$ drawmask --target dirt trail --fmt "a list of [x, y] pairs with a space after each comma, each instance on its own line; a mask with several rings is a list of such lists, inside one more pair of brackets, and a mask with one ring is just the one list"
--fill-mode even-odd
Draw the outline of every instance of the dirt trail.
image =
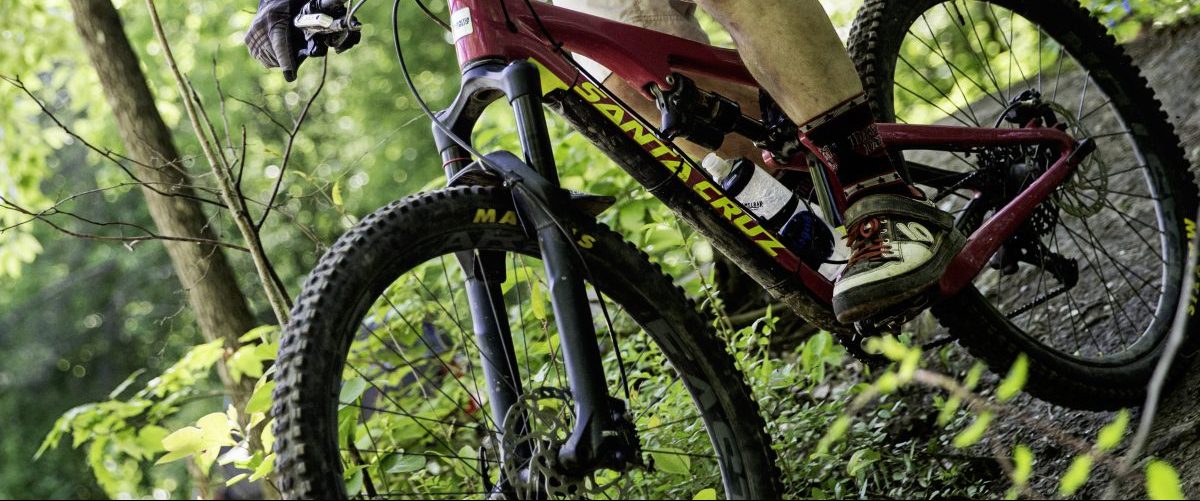
[[[1186, 24], [1162, 30], [1130, 46], [1130, 51], [1155, 89], [1177, 129], [1183, 145], [1191, 161], [1193, 173], [1200, 173], [1200, 19]], [[1191, 365], [1182, 381], [1163, 398], [1145, 455], [1159, 457], [1168, 461], [1178, 469], [1184, 484], [1184, 491], [1191, 496], [1200, 496], [1200, 391], [1200, 356], [1186, 362]], [[1125, 494], [1132, 496], [1143, 495], [1139, 485], [1131, 485]]]

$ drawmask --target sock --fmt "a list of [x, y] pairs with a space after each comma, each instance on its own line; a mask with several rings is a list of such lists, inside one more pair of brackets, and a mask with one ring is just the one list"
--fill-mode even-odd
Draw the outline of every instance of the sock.
[[820, 149], [833, 165], [847, 201], [851, 203], [868, 195], [891, 194], [914, 196], [914, 190], [908, 186], [891, 160], [880, 137], [869, 103], [863, 94], [840, 105], [800, 127], [801, 133]]

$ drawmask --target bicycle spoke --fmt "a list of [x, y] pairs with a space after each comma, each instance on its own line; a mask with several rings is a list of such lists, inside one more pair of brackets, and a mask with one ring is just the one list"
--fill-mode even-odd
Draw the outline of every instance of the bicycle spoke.
[[995, 87], [998, 93], [1003, 97], [1003, 101], [1009, 101], [1009, 97], [1004, 91], [1007, 89], [1002, 89], [999, 83], [999, 80], [990, 62], [990, 58], [986, 52], [986, 46], [983, 41], [976, 28], [977, 24], [975, 21], [970, 8], [963, 8], [966, 12], [967, 18], [971, 25], [971, 30], [980, 48], [984, 52], [982, 57], [976, 58], [982, 62], [986, 73]]
[[937, 109], [950, 118], [954, 119], [963, 125], [969, 127], [972, 125], [956, 115], [956, 114], [951, 113], [946, 110], [926, 97], [912, 90], [900, 83], [896, 83], [897, 88], [899, 88], [916, 97], [930, 106]]

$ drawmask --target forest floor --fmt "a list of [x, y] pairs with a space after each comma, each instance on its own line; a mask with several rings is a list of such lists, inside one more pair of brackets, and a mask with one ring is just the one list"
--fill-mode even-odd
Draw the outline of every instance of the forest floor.
[[[1195, 173], [1200, 173], [1200, 40], [1200, 20], [1194, 20], [1156, 30], [1127, 45], [1127, 49], [1151, 84], [1175, 126]], [[1200, 494], [1200, 357], [1179, 361], [1190, 365], [1184, 378], [1163, 397], [1144, 457], [1155, 456], [1166, 460], [1179, 470], [1185, 492], [1193, 496]], [[977, 446], [982, 454], [990, 454], [992, 450], [1009, 451], [1016, 444], [1026, 444], [1034, 450], [1036, 459], [1034, 489], [1043, 495], [1056, 496], [1059, 479], [1076, 454], [1075, 450], [1020, 422], [1000, 422], [989, 439]], [[1114, 413], [1077, 411], [1046, 403], [1025, 395], [1011, 403], [1032, 421], [1049, 425], [1093, 443], [1099, 430], [1113, 419]], [[1110, 473], [1099, 467], [1088, 486], [1075, 496], [1083, 498], [1103, 498], [1109, 486]], [[1140, 498], [1144, 496], [1143, 482], [1126, 481], [1119, 484], [1120, 497]], [[1140, 418], [1140, 411], [1133, 411], [1129, 437]], [[1123, 456], [1123, 449], [1115, 452]]]

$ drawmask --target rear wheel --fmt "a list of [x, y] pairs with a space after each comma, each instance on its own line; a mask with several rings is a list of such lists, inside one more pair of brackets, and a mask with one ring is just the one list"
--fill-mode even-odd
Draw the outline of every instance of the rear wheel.
[[[1021, 127], [1053, 125], [1034, 121], [1022, 108], [1047, 112], [1076, 139], [1092, 138], [1099, 147], [1054, 196], [1043, 204], [966, 291], [934, 308], [934, 313], [962, 344], [997, 371], [1006, 371], [1020, 353], [1030, 359], [1029, 393], [1052, 402], [1078, 408], [1107, 409], [1140, 404], [1178, 308], [1184, 274], [1190, 272], [1187, 254], [1188, 232], [1197, 208], [1197, 190], [1176, 135], [1144, 78], [1103, 26], [1075, 2], [1064, 0], [868, 0], [856, 21], [849, 45], [878, 114], [885, 121], [977, 127]], [[911, 175], [942, 208], [957, 215], [960, 228], [969, 234], [1051, 163], [1053, 155], [1038, 148], [1007, 148], [960, 152], [907, 152]]]
[[[624, 400], [639, 442], [642, 467], [584, 475], [565, 474], [557, 461], [557, 452], [576, 420], [536, 242], [520, 227], [509, 190], [486, 188], [459, 188], [417, 196], [376, 211], [339, 239], [308, 278], [281, 343], [275, 399], [277, 469], [285, 498], [342, 498], [455, 499], [577, 497], [689, 498], [710, 487], [730, 498], [776, 498], [780, 493], [778, 468], [758, 408], [733, 361], [703, 316], [662, 271], [616, 234], [590, 221], [570, 221], [592, 277], [589, 289], [610, 395]], [[506, 412], [526, 415], [527, 428], [498, 423], [490, 410], [490, 382], [481, 368], [489, 359], [476, 340], [464, 289], [465, 277], [454, 254], [465, 252], [503, 256], [504, 281], [499, 287], [507, 309], [495, 315], [510, 325], [517, 400]], [[521, 461], [505, 453], [523, 447], [531, 454]]]

